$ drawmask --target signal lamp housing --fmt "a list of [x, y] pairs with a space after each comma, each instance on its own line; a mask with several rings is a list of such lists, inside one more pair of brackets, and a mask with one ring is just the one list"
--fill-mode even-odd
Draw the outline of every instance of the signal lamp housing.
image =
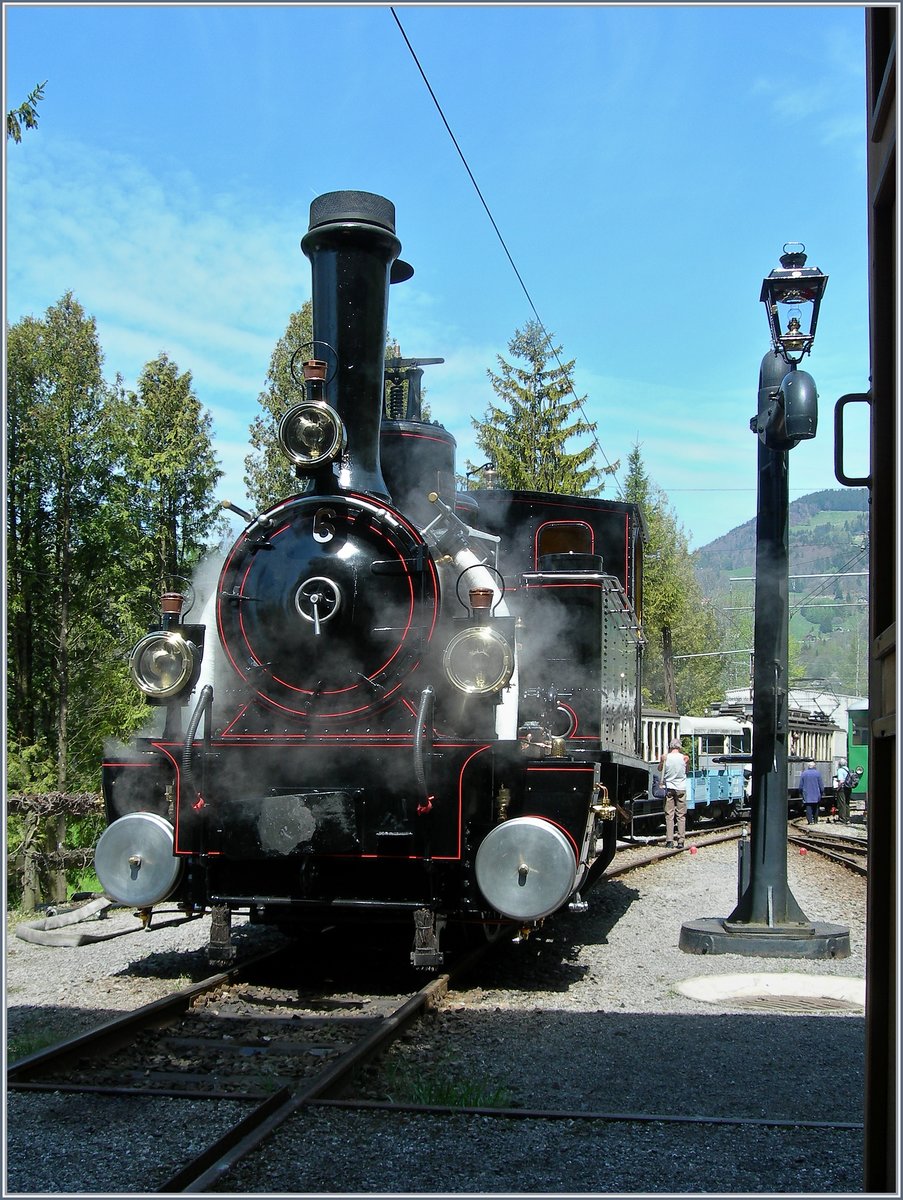
[[175, 698], [195, 682], [200, 663], [200, 654], [197, 646], [178, 632], [170, 630], [158, 630], [147, 634], [136, 645], [131, 654], [129, 663], [131, 675], [137, 687], [152, 701], [163, 701]]
[[476, 625], [468, 628], [457, 634], [448, 645], [443, 656], [443, 664], [447, 677], [454, 687], [467, 694], [486, 695], [498, 692], [510, 682], [514, 667], [513, 649], [503, 635], [488, 625]]
[[303, 469], [311, 470], [334, 461], [344, 452], [347, 442], [347, 434], [343, 423], [337, 412], [325, 402], [306, 400], [292, 407], [281, 418], [278, 430], [278, 440], [283, 451], [290, 462]]
[[807, 257], [804, 244], [787, 242], [780, 258], [780, 267], [775, 269], [763, 280], [760, 299], [766, 306], [772, 343], [775, 350], [789, 366], [796, 364], [810, 351], [814, 341], [820, 305], [829, 278], [817, 268], [805, 267]]

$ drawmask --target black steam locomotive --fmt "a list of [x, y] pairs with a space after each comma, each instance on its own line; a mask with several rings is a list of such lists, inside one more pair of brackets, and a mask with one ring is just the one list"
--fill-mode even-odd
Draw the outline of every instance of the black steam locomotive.
[[350, 932], [378, 921], [408, 926], [415, 965], [436, 965], [456, 936], [507, 926], [523, 932], [567, 905], [578, 911], [615, 853], [618, 810], [650, 786], [640, 738], [642, 524], [633, 504], [493, 488], [456, 492], [454, 438], [440, 425], [422, 420], [420, 378], [425, 360], [385, 360], [388, 288], [413, 274], [400, 257], [393, 204], [367, 192], [335, 192], [316, 198], [302, 248], [312, 265], [313, 351], [303, 363], [299, 400], [281, 419], [278, 440], [297, 471], [298, 491], [250, 520], [227, 555], [199, 624], [188, 624], [181, 594], [163, 596], [161, 621], [131, 653], [132, 677], [154, 707], [155, 729], [108, 753], [102, 774], [108, 825], [97, 846], [96, 870], [109, 897], [142, 910], [171, 899], [190, 912], [211, 911], [211, 956], [228, 959], [233, 911], [299, 933], [346, 922]]

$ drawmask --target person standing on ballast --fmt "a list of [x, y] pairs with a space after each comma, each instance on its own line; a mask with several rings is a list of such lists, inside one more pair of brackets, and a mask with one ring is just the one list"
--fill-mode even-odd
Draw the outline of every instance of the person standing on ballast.
[[800, 775], [799, 784], [808, 824], [815, 824], [818, 820], [818, 811], [823, 791], [823, 781], [814, 761], [810, 761]]
[[834, 780], [837, 815], [834, 822], [848, 824], [850, 820], [850, 812], [851, 796], [854, 785], [854, 778], [846, 763], [846, 759], [841, 757]]
[[683, 848], [685, 839], [687, 806], [687, 772], [688, 756], [682, 752], [680, 738], [675, 738], [670, 741], [668, 753], [663, 756], [660, 765], [660, 777], [666, 793], [665, 802], [666, 845], [669, 849], [675, 845], [675, 818], [677, 835], [676, 848]]

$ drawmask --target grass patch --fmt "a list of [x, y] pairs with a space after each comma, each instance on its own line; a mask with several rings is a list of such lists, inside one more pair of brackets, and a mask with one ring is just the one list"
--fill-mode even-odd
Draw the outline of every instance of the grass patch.
[[75, 894], [85, 892], [94, 892], [99, 894], [103, 894], [103, 888], [96, 874], [93, 869], [88, 869], [79, 873], [74, 883], [70, 883], [68, 887], [67, 895], [70, 899]]
[[36, 918], [35, 912], [26, 912], [22, 909], [18, 907], [9, 907], [6, 914], [7, 920], [7, 933], [13, 934], [17, 925], [27, 920], [32, 920]]
[[33, 1031], [25, 1031], [9, 1038], [7, 1044], [7, 1060], [11, 1063], [55, 1044], [61, 1040], [60, 1035], [56, 1032], [45, 1029]]
[[448, 1072], [449, 1066], [448, 1062], [435, 1063], [435, 1073], [427, 1075], [411, 1064], [395, 1062], [388, 1065], [386, 1079], [386, 1091], [389, 1100], [394, 1103], [449, 1107], [503, 1108], [513, 1106], [509, 1088], [484, 1080], [461, 1079]]

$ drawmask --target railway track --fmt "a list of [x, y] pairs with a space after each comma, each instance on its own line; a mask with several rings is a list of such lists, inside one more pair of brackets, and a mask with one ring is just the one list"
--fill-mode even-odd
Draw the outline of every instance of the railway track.
[[830, 860], [839, 863], [859, 875], [867, 876], [868, 843], [866, 837], [861, 837], [813, 831], [808, 826], [792, 820], [788, 836], [788, 841], [806, 851], [812, 850]]
[[285, 950], [272, 951], [73, 1038], [10, 1064], [7, 1073], [8, 1090], [190, 1099], [245, 1101], [249, 1111], [223, 1136], [190, 1159], [157, 1190], [171, 1193], [207, 1190], [240, 1159], [307, 1103], [337, 1096], [356, 1071], [398, 1037], [445, 994], [453, 980], [472, 967], [488, 947], [487, 943], [413, 991], [362, 996], [323, 986], [299, 986], [297, 955], [289, 961]]
[[[606, 878], [616, 877], [651, 864], [664, 858], [686, 853], [715, 843], [739, 839], [748, 827], [745, 823], [705, 833], [688, 832], [685, 847], [669, 849], [651, 842], [647, 844], [626, 843], [619, 847], [614, 861], [606, 872]], [[788, 843], [818, 854], [845, 867], [862, 876], [867, 876], [867, 839], [863, 837], [812, 831], [796, 818], [788, 822]]]
[[[215, 1190], [217, 1182], [283, 1124], [309, 1106], [338, 1104], [354, 1074], [440, 1001], [456, 979], [473, 965], [478, 955], [471, 955], [411, 992], [362, 996], [353, 991], [353, 980], [372, 975], [359, 960], [343, 969], [341, 953], [317, 966], [306, 960], [303, 986], [299, 986], [298, 953], [286, 964], [283, 951], [272, 951], [67, 1041], [9, 1065], [8, 1086], [11, 1091], [94, 1093], [118, 1096], [162, 1097], [240, 1101], [242, 1116], [233, 1126], [199, 1153], [184, 1151], [184, 1162], [156, 1191], [173, 1194]], [[623, 846], [607, 874], [612, 878], [693, 849], [739, 839], [745, 827], [736, 823], [724, 829], [689, 832], [685, 850], [653, 844]], [[792, 827], [791, 840], [823, 852], [816, 839]], [[835, 858], [848, 839], [827, 837], [826, 851]], [[490, 1110], [479, 1115], [504, 1115]], [[554, 1114], [571, 1119], [578, 1114]]]
[[667, 858], [692, 852], [696, 849], [723, 842], [739, 840], [747, 826], [736, 823], [720, 829], [702, 832], [687, 832], [685, 847], [681, 848], [668, 848], [663, 845], [652, 842], [644, 844], [629, 842], [620, 845], [612, 863], [605, 872], [605, 878], [614, 878]]

